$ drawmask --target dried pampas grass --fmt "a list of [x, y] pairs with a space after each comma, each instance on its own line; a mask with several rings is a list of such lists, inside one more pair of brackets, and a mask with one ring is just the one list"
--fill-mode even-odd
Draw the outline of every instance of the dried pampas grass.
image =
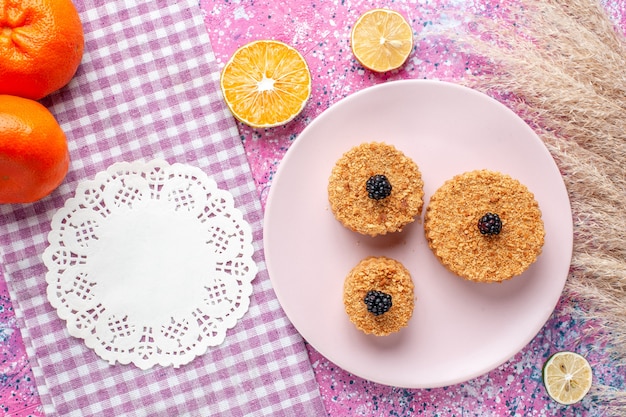
[[[506, 102], [532, 125], [543, 140], [560, 168], [572, 203], [575, 236], [571, 273], [566, 284], [565, 296], [575, 300], [577, 307], [570, 312], [594, 324], [599, 342], [604, 344], [620, 368], [626, 366], [626, 41], [596, 0], [521, 0], [504, 4], [504, 17], [478, 21], [471, 34], [461, 39], [469, 53], [481, 55], [489, 63], [485, 70], [464, 81], [472, 87], [494, 95], [510, 97]], [[598, 386], [595, 393], [610, 415], [626, 415], [626, 392]]]

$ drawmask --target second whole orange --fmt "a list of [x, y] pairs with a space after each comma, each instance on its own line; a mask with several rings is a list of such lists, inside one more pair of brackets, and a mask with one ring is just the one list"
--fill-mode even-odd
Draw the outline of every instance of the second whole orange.
[[0, 95], [0, 204], [17, 203], [32, 203], [48, 195], [61, 184], [67, 173], [69, 165], [68, 147], [65, 134], [53, 115], [46, 107], [34, 100], [8, 95]]

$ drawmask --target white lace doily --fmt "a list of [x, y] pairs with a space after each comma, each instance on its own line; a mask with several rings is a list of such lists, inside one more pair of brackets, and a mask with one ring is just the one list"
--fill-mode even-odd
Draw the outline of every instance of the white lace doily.
[[54, 215], [43, 260], [47, 267], [48, 299], [66, 323], [70, 334], [81, 339], [101, 357], [111, 363], [133, 364], [145, 370], [157, 364], [178, 367], [205, 353], [208, 347], [223, 343], [226, 333], [247, 312], [257, 267], [252, 258], [253, 250], [250, 226], [235, 207], [231, 193], [217, 188], [216, 183], [198, 168], [180, 164], [169, 165], [166, 161], [116, 163], [93, 179], [79, 184], [75, 195]]

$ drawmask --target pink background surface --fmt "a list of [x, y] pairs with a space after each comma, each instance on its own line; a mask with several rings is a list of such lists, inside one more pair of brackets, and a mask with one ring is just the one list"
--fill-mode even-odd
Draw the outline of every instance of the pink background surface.
[[[423, 78], [457, 82], [467, 74], [481, 72], [480, 60], [461, 53], [447, 34], [470, 23], [476, 15], [499, 14], [499, 0], [417, 0], [397, 2], [354, 0], [277, 2], [272, 0], [211, 1], [200, 0], [199, 5], [205, 13], [205, 22], [218, 63], [223, 66], [237, 48], [252, 40], [272, 38], [291, 44], [303, 54], [310, 68], [313, 81], [312, 95], [303, 113], [287, 125], [273, 129], [259, 130], [237, 124], [263, 204], [282, 156], [308, 123], [335, 102], [360, 89], [390, 80]], [[489, 415], [536, 416], [602, 416], [599, 406], [591, 395], [575, 406], [564, 408], [549, 400], [541, 383], [541, 366], [550, 354], [563, 349], [573, 350], [586, 355], [593, 367], [596, 383], [624, 389], [624, 376], [607, 355], [603, 346], [597, 346], [587, 332], [589, 324], [575, 320], [565, 313], [566, 308], [576, 307], [571, 300], [562, 299], [551, 318], [531, 343], [508, 362], [487, 374], [462, 384], [438, 389], [412, 390], [383, 386], [356, 377], [338, 367], [307, 345], [309, 354], [329, 416], [405, 416], [419, 414], [438, 416], [485, 416]], [[361, 13], [376, 7], [389, 7], [403, 14], [414, 29], [415, 49], [402, 69], [385, 74], [375, 74], [361, 67], [350, 52], [349, 35], [351, 27]], [[4, 280], [0, 280], [0, 415], [17, 416], [42, 416], [36, 389]], [[605, 1], [608, 12], [621, 29], [626, 28], [626, 0]]]

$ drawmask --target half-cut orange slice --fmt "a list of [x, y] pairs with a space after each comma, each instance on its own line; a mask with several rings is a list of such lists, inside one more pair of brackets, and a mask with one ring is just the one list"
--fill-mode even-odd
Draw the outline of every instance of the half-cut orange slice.
[[384, 72], [398, 68], [404, 64], [413, 47], [413, 37], [412, 28], [401, 14], [395, 11], [386, 9], [373, 9], [360, 16], [353, 28], [351, 36], [351, 48], [356, 58], [364, 67], [377, 72]]
[[567, 351], [562, 351], [551, 356], [544, 365], [542, 374], [545, 387], [549, 396], [559, 403], [566, 405], [573, 404], [583, 399], [590, 389], [592, 385], [592, 368], [586, 359], [579, 354]]
[[247, 44], [238, 49], [229, 60], [222, 72], [221, 79], [221, 89], [226, 103], [235, 117], [242, 122], [253, 127], [266, 128], [285, 124], [298, 115], [304, 108], [311, 92], [311, 76], [305, 60], [295, 48], [275, 40], [259, 40]]

